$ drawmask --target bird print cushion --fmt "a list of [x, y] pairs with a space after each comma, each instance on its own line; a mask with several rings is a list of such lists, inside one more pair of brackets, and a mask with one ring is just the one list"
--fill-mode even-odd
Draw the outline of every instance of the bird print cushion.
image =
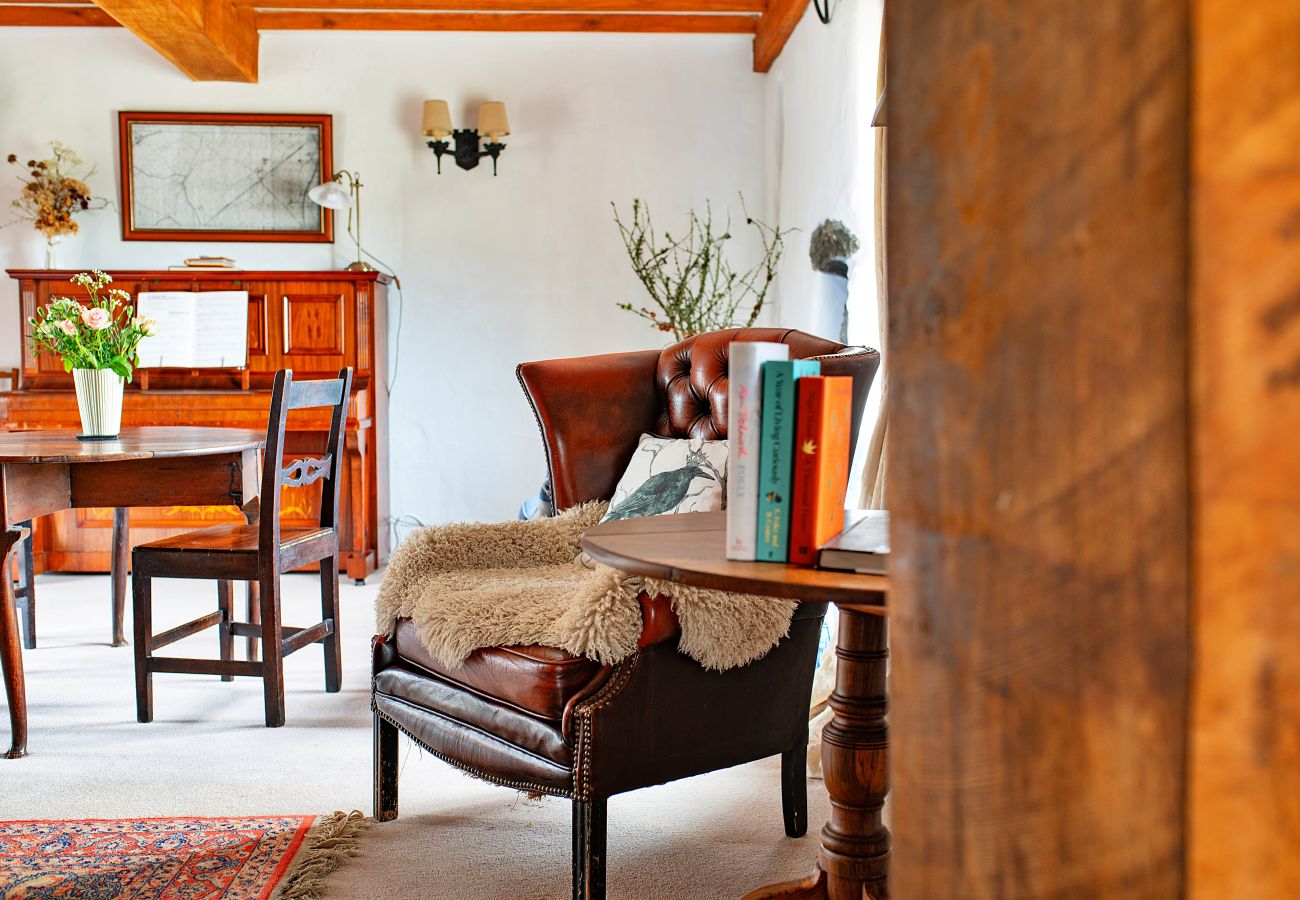
[[636, 450], [611, 499], [610, 509], [602, 521], [607, 521], [675, 513], [719, 510], [725, 507], [727, 469], [727, 440], [713, 441], [665, 438], [643, 433]]

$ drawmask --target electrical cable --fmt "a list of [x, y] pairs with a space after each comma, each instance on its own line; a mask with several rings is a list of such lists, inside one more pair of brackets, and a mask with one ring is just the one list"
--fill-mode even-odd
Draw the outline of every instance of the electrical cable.
[[[356, 241], [361, 254], [368, 257], [390, 276], [397, 291], [398, 301], [398, 308], [394, 342], [394, 354], [391, 379], [387, 380], [385, 386], [390, 398], [397, 380], [400, 360], [401, 336], [404, 311], [404, 295], [400, 278], [390, 265], [365, 249], [353, 235], [351, 210], [349, 210], [347, 229], [348, 235]], [[420, 528], [426, 527], [423, 521], [412, 515], [401, 515], [389, 519], [393, 548], [400, 546], [402, 540], [401, 527]]]
[[427, 527], [425, 523], [417, 517], [410, 515], [401, 515], [399, 516], [390, 518], [390, 525], [394, 550], [401, 544], [402, 540], [401, 527], [411, 528], [410, 529]]
[[[386, 382], [386, 390], [390, 397], [397, 381], [400, 358], [400, 346], [404, 309], [404, 295], [400, 279], [395, 271], [390, 265], [359, 245], [359, 240], [358, 245], [362, 254], [373, 261], [392, 278], [398, 297], [398, 310], [394, 341], [394, 354], [391, 379]], [[349, 210], [347, 229], [348, 236], [356, 240], [352, 230], [352, 221], [351, 210]]]

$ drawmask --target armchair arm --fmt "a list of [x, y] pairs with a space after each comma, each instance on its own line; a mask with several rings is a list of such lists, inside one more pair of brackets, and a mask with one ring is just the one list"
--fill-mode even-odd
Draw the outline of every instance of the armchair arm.
[[608, 507], [603, 503], [588, 503], [550, 518], [492, 523], [458, 523], [426, 527], [409, 536], [392, 555], [376, 601], [376, 615], [381, 635], [389, 633], [397, 617], [408, 614], [407, 604], [417, 599], [425, 582], [432, 576], [455, 571], [536, 567], [572, 563], [579, 554], [581, 535], [599, 521]]
[[536, 415], [545, 449], [556, 509], [562, 510], [588, 500], [608, 500], [636, 447], [639, 434], [654, 430], [659, 410], [655, 373], [660, 350], [643, 351], [519, 364], [516, 373]]
[[589, 503], [554, 517], [489, 523], [456, 523], [424, 527], [410, 535], [392, 556], [385, 580], [402, 580], [408, 567], [423, 575], [465, 570], [534, 567], [570, 563], [579, 555], [582, 534], [600, 520], [608, 506], [602, 503]]
[[880, 355], [878, 351], [863, 347], [845, 347], [835, 352], [806, 358], [820, 360], [821, 374], [828, 376], [848, 376], [853, 378], [851, 431], [849, 452], [851, 459], [855, 450], [868, 394], [880, 365]]

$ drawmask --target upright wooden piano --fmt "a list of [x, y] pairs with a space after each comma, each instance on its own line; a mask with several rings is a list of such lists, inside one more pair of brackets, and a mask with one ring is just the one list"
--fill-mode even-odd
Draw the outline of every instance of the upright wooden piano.
[[[354, 367], [353, 389], [344, 442], [340, 535], [340, 569], [359, 581], [380, 566], [388, 556], [387, 369], [386, 276], [373, 272], [333, 271], [109, 271], [115, 286], [135, 296], [139, 291], [247, 291], [249, 296], [248, 363], [244, 369], [141, 369], [126, 390], [122, 426], [199, 425], [265, 429], [269, 408], [271, 382], [278, 368], [291, 368], [296, 378], [334, 377], [343, 366]], [[28, 319], [53, 296], [87, 297], [85, 290], [69, 281], [74, 271], [8, 270], [20, 290], [18, 326], [24, 336], [22, 364], [14, 390], [0, 393], [0, 418], [8, 430], [80, 427], [72, 379], [54, 354], [33, 352], [25, 337]], [[68, 510], [35, 524], [34, 552], [37, 571], [108, 572], [112, 542], [113, 510]], [[129, 511], [132, 544], [220, 522], [244, 521], [234, 508], [175, 507]], [[320, 451], [329, 428], [328, 416], [307, 409], [290, 415], [285, 453], [296, 457]], [[286, 524], [306, 524], [316, 512], [312, 489], [284, 489], [281, 520]]]

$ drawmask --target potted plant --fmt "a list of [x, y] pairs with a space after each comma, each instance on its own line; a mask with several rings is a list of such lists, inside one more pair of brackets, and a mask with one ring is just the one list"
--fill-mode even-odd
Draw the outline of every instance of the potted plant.
[[818, 301], [829, 307], [828, 314], [839, 321], [838, 335], [841, 342], [847, 343], [849, 284], [848, 278], [849, 270], [848, 261], [860, 248], [859, 241], [842, 221], [826, 219], [811, 234], [809, 251], [812, 269], [826, 276], [824, 288], [826, 298]]
[[762, 244], [762, 257], [749, 270], [735, 271], [725, 251], [726, 244], [732, 237], [729, 218], [723, 229], [715, 228], [710, 205], [702, 218], [691, 210], [685, 233], [676, 238], [666, 231], [660, 239], [654, 232], [648, 207], [639, 199], [633, 199], [631, 223], [624, 223], [614, 205], [614, 218], [634, 270], [658, 310], [623, 302], [618, 307], [647, 319], [660, 331], [672, 333], [678, 341], [701, 333], [741, 325], [752, 326], [760, 313], [783, 252], [785, 236], [792, 232], [765, 225], [746, 214], [746, 223], [755, 227]]
[[103, 208], [108, 201], [93, 196], [84, 179], [93, 174], [93, 168], [80, 177], [74, 174], [84, 163], [73, 150], [57, 142], [51, 142], [52, 156], [41, 160], [31, 159], [20, 165], [16, 154], [8, 154], [8, 163], [23, 166], [30, 178], [21, 179], [23, 186], [18, 197], [11, 203], [22, 219], [30, 220], [46, 240], [45, 268], [54, 268], [56, 248], [64, 236], [77, 233], [80, 227], [74, 217], [79, 212]]
[[125, 291], [107, 287], [113, 279], [101, 270], [72, 276], [71, 281], [85, 288], [90, 300], [84, 304], [70, 297], [55, 297], [29, 320], [31, 345], [36, 352], [49, 350], [61, 358], [65, 370], [73, 374], [82, 428], [81, 440], [106, 440], [117, 438], [120, 428], [124, 383], [132, 379], [134, 367], [139, 364], [138, 345], [143, 338], [155, 334], [154, 321], [137, 316]]

